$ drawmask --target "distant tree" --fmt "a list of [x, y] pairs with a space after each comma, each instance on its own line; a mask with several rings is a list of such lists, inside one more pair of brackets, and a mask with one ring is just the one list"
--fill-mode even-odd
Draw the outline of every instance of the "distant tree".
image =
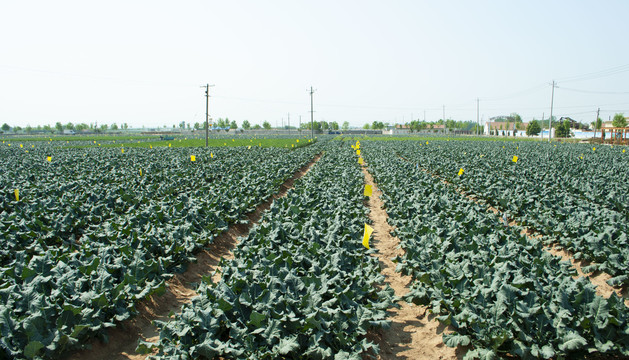
[[128, 128], [128, 124], [127, 123], [123, 123], [123, 129], [127, 130]]
[[179, 128], [183, 130], [184, 130], [186, 125], [185, 121], [183, 121], [179, 123]]
[[110, 128], [112, 129], [110, 130], [118, 130], [118, 125], [115, 123], [113, 123]]
[[259, 124], [255, 124], [253, 127], [253, 129], [257, 130], [261, 129], [261, 126]]
[[52, 127], [49, 125], [44, 125], [42, 129], [43, 131], [47, 132], [52, 133], [53, 131]]
[[596, 127], [594, 128], [598, 129], [601, 129], [602, 127], [602, 119], [599, 117], [596, 122]]
[[187, 123], [187, 130], [190, 130], [191, 128], [191, 124], [189, 123]]
[[271, 129], [271, 124], [267, 121], [266, 120], [262, 123], [264, 124], [262, 125], [264, 129], [268, 130]]
[[367, 123], [363, 125], [363, 129], [370, 129], [370, 124]]
[[13, 129], [14, 133], [15, 131], [16, 133], [21, 131], [23, 129], [19, 126], [15, 126]]
[[74, 130], [75, 127], [73, 123], [70, 122], [65, 125], [65, 129], [70, 130]]
[[100, 128], [102, 132], [106, 132], [108, 128], [108, 125], [106, 124], [104, 124], [100, 126]]
[[80, 123], [75, 125], [74, 128], [77, 131], [82, 131], [86, 129], [88, 129], [88, 125], [84, 123]]
[[612, 122], [612, 126], [615, 127], [625, 127], [627, 126], [627, 122], [625, 118], [623, 113], [616, 113], [613, 118]]
[[64, 132], [63, 131], [63, 126], [61, 122], [57, 122], [55, 125], [55, 128], [58, 133]]
[[29, 125], [27, 125], [25, 129], [25, 130], [27, 134], [31, 134], [33, 130], [33, 128]]
[[529, 136], [534, 136], [538, 135], [541, 131], [541, 127], [538, 121], [534, 119], [527, 125], [526, 131], [526, 135]]
[[246, 130], [249, 130], [251, 127], [251, 125], [249, 121], [248, 120], [244, 120], [242, 123], [242, 128]]
[[346, 131], [349, 130], [349, 123], [348, 121], [344, 121], [342, 125], [342, 130]]
[[231, 121], [230, 125], [230, 129], [236, 129], [238, 128], [237, 123], [234, 119], [233, 121]]
[[522, 123], [522, 119], [520, 115], [516, 113], [512, 113], [510, 116], [511, 118], [516, 124], [521, 123]]
[[371, 128], [374, 129], [383, 129], [385, 128], [385, 124], [382, 122], [377, 121], [373, 121], [371, 125]]
[[563, 138], [567, 137], [567, 133], [568, 131], [565, 127], [564, 123], [562, 122], [558, 122], [555, 126], [555, 136], [558, 138]]
[[334, 121], [335, 122], [330, 122], [328, 125], [328, 127], [332, 130], [339, 130], [339, 126], [338, 122]]
[[6, 132], [10, 130], [12, 128], [6, 123], [4, 123], [1, 128], [2, 130]]
[[201, 124], [199, 122], [195, 122], [194, 127], [195, 130], [199, 130], [202, 129]]

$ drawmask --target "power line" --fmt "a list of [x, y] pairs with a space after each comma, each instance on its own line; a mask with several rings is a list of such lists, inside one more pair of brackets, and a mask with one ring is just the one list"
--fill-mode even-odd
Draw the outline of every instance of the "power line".
[[579, 81], [590, 80], [610, 76], [629, 71], [629, 64], [622, 65], [594, 72], [568, 77], [558, 79], [559, 82], [574, 82]]
[[557, 86], [557, 88], [562, 88], [560, 89], [571, 91], [584, 93], [599, 94], [629, 94], [629, 92], [625, 92], [607, 91], [602, 91], [584, 90], [580, 89], [568, 88], [561, 86]]

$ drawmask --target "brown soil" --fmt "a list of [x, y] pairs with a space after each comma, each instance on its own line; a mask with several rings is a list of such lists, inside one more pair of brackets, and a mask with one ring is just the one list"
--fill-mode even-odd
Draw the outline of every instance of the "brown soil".
[[108, 330], [108, 343], [104, 343], [98, 340], [91, 340], [88, 345], [91, 349], [79, 350], [66, 357], [71, 360], [85, 359], [90, 360], [109, 360], [130, 359], [135, 360], [146, 359], [146, 355], [137, 354], [135, 350], [140, 340], [151, 342], [157, 342], [159, 338], [159, 331], [153, 324], [153, 320], [167, 321], [169, 313], [177, 313], [183, 304], [189, 303], [191, 298], [196, 296], [195, 284], [200, 282], [203, 276], [213, 273], [212, 280], [216, 282], [220, 281], [220, 274], [218, 266], [221, 259], [230, 259], [234, 257], [232, 251], [238, 243], [238, 238], [247, 235], [252, 227], [259, 221], [263, 212], [269, 209], [275, 199], [285, 196], [296, 180], [304, 176], [319, 159], [324, 154], [318, 154], [311, 161], [296, 172], [281, 185], [279, 193], [271, 197], [256, 207], [255, 211], [245, 215], [244, 219], [248, 221], [243, 224], [233, 224], [227, 230], [216, 237], [213, 242], [195, 254], [196, 262], [189, 264], [185, 273], [177, 274], [167, 281], [167, 290], [162, 296], [152, 296], [139, 302], [136, 306], [139, 313], [133, 319], [122, 322], [114, 328]]
[[[429, 314], [425, 306], [419, 306], [402, 301], [398, 301], [399, 308], [393, 308], [389, 310], [388, 319], [392, 322], [391, 327], [369, 335], [369, 339], [380, 345], [380, 353], [377, 358], [381, 360], [396, 359], [461, 359], [464, 354], [464, 349], [456, 349], [447, 347], [443, 342], [442, 335], [444, 331], [453, 331], [449, 328], [439, 323], [435, 316]], [[379, 197], [380, 191], [376, 186], [370, 173], [363, 167], [365, 183], [373, 186], [373, 194], [367, 202], [369, 209], [374, 231], [370, 243], [370, 247], [377, 249], [377, 253], [372, 255], [378, 258], [386, 283], [393, 288], [396, 296], [403, 296], [409, 291], [408, 287], [412, 278], [395, 272], [396, 265], [391, 259], [396, 256], [403, 254], [403, 250], [399, 247], [399, 239], [390, 235], [393, 229], [387, 222], [388, 216]]]

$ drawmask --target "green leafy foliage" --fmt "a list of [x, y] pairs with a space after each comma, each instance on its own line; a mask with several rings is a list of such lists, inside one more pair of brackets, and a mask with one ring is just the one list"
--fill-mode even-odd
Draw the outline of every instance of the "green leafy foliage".
[[[27, 152], [21, 147], [0, 146], [0, 232], [2, 236], [0, 256], [0, 358], [50, 358], [76, 347], [88, 336], [103, 334], [105, 329], [136, 314], [135, 303], [142, 298], [165, 291], [165, 280], [194, 260], [193, 253], [267, 198], [278, 192], [281, 184], [320, 150], [317, 144], [294, 151], [276, 148], [180, 148], [128, 149], [124, 153], [117, 149], [66, 149], [38, 145]], [[13, 195], [14, 189], [20, 189], [20, 202]], [[196, 155], [196, 162], [190, 162], [190, 155]]]
[[208, 278], [198, 289], [199, 295], [170, 322], [161, 324], [158, 359], [191, 357], [257, 359], [297, 358], [326, 359], [336, 358], [359, 359], [361, 353], [376, 346], [365, 340], [366, 330], [389, 325], [385, 317], [393, 295], [392, 288], [377, 289], [384, 279], [380, 273], [377, 259], [368, 255], [361, 243], [363, 224], [367, 220], [366, 209], [362, 207], [363, 177], [350, 149], [341, 149], [329, 147], [307, 175], [300, 179], [284, 198], [276, 200], [234, 252], [234, 259], [221, 263], [221, 281], [213, 284]]
[[[529, 239], [520, 233], [521, 228], [505, 226], [503, 219], [488, 211], [487, 206], [477, 203], [458, 192], [457, 187], [467, 183], [465, 177], [509, 178], [515, 167], [529, 162], [529, 156], [521, 155], [525, 162], [512, 163], [513, 151], [499, 157], [505, 165], [490, 161], [496, 167], [482, 175], [476, 173], [476, 162], [483, 164], [479, 154], [495, 144], [458, 144], [432, 143], [430, 147], [410, 142], [385, 144], [364, 142], [361, 147], [363, 155], [382, 192], [391, 222], [406, 254], [396, 258], [399, 271], [414, 278], [406, 301], [428, 305], [440, 321], [453, 327], [456, 332], [444, 335], [444, 341], [448, 346], [473, 345], [466, 358], [490, 359], [509, 354], [525, 358], [569, 358], [594, 352], [629, 355], [629, 314], [622, 300], [614, 294], [608, 299], [597, 296], [593, 285], [583, 278], [573, 279], [574, 271], [564, 262], [545, 251], [541, 241]], [[448, 168], [453, 174], [450, 184], [445, 183], [431, 173]], [[453, 153], [462, 155], [457, 162], [450, 162]], [[461, 166], [466, 170], [463, 176], [455, 176]], [[527, 173], [522, 173], [518, 181], [525, 181]], [[499, 201], [504, 198], [497, 195], [491, 201]], [[545, 198], [539, 197], [536, 202], [543, 202]], [[465, 151], [474, 161], [465, 157]]]

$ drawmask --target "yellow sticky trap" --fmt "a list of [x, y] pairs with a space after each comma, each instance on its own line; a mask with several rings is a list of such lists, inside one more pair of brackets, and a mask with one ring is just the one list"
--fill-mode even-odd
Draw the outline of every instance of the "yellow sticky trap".
[[262, 145], [260, 142], [259, 144], [260, 148]]
[[596, 149], [596, 147], [593, 147], [593, 151], [597, 150]]
[[101, 146], [100, 142], [98, 145], [99, 146]]
[[96, 141], [93, 141], [94, 144], [96, 144]]
[[299, 143], [299, 139], [296, 139], [296, 142]]
[[429, 145], [429, 143], [430, 142], [426, 141], [426, 145]]
[[23, 148], [23, 144], [20, 144], [20, 148]]
[[33, 148], [36, 146], [32, 145], [32, 149]]
[[361, 166], [362, 165], [364, 164], [364, 161], [362, 157], [359, 157], [358, 162]]
[[11, 146], [10, 142], [8, 145], [9, 146]]
[[45, 159], [49, 162], [51, 162], [51, 156], [49, 156]]
[[364, 194], [364, 196], [368, 196], [368, 197], [372, 196], [372, 185], [365, 185]]
[[248, 149], [251, 149], [251, 145], [250, 146], [249, 144]]
[[458, 176], [460, 176], [464, 173], [464, 169], [462, 168], [461, 168], [458, 173]]
[[190, 158], [191, 162], [195, 162], [196, 160], [196, 159], [195, 155], [191, 155]]
[[140, 167], [139, 172], [140, 176], [142, 176], [142, 170]]
[[369, 239], [371, 235], [373, 232], [373, 228], [367, 224], [365, 224], [364, 233], [362, 244], [368, 249], [370, 249], [369, 243]]
[[623, 148], [622, 153], [625, 153], [625, 149], [624, 150]]
[[232, 142], [235, 142], [235, 139], [232, 139]]
[[121, 153], [124, 153], [124, 148], [122, 148], [121, 151]]
[[516, 162], [517, 164], [518, 158], [517, 156], [513, 156], [512, 160], [515, 164]]
[[355, 149], [355, 145], [351, 145], [351, 148], [354, 149]]
[[171, 143], [169, 143], [168, 147], [169, 145], [169, 149], [171, 147]]
[[153, 148], [151, 144], [150, 147], [151, 150]]
[[291, 147], [294, 148], [294, 144], [291, 144]]
[[17, 201], [19, 201], [19, 189], [15, 189], [14, 192], [16, 200]]
[[358, 149], [357, 148], [356, 153], [359, 157], [361, 153], [361, 151], [362, 150]]
[[211, 158], [215, 157], [214, 156], [212, 152], [211, 154]]
[[224, 143], [224, 146], [226, 146], [226, 143]]

